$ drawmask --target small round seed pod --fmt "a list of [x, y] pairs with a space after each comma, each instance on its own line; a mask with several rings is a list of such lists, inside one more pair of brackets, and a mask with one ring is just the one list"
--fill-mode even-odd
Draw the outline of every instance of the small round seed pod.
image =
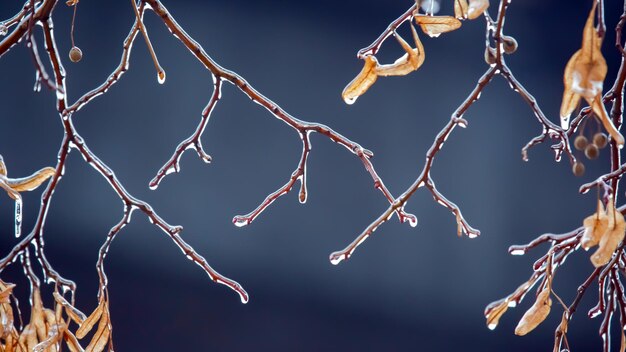
[[588, 141], [586, 137], [582, 135], [580, 135], [576, 137], [574, 141], [574, 145], [575, 149], [582, 151], [583, 150], [587, 147], [588, 143]]
[[593, 137], [593, 143], [600, 149], [602, 149], [606, 147], [608, 143], [608, 138], [606, 134], [599, 132], [600, 133], [596, 133]]
[[574, 163], [572, 169], [573, 174], [577, 177], [580, 177], [584, 175], [585, 171], [585, 167], [583, 163], [579, 161], [578, 161]]
[[599, 150], [597, 146], [594, 144], [588, 144], [584, 151], [585, 155], [589, 160], [593, 160], [599, 157]]
[[79, 62], [82, 58], [82, 53], [81, 49], [75, 46], [74, 46], [70, 49], [69, 53], [69, 57], [72, 62]]
[[491, 47], [487, 47], [485, 50], [484, 57], [486, 63], [490, 65], [494, 65], [496, 62], [496, 53], [495, 49]]
[[503, 48], [505, 53], [507, 54], [511, 54], [515, 52], [517, 50], [518, 46], [516, 39], [510, 36], [503, 36], [502, 38]]

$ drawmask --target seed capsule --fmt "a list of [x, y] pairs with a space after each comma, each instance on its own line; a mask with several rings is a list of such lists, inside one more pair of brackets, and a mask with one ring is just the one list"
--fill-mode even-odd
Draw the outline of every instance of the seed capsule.
[[494, 48], [488, 47], [485, 49], [484, 58], [486, 63], [490, 65], [494, 65], [496, 62], [496, 53]]
[[504, 36], [502, 37], [504, 53], [509, 54], [510, 54], [514, 53], [517, 49], [518, 48], [518, 44], [515, 38], [508, 36]]
[[596, 133], [593, 137], [593, 143], [600, 149], [602, 149], [606, 147], [608, 143], [608, 136], [607, 138], [606, 134], [602, 133], [598, 132], [600, 133]]
[[585, 149], [585, 155], [588, 159], [593, 160], [599, 157], [599, 150], [597, 146], [594, 144], [589, 144]]
[[572, 171], [575, 176], [580, 177], [584, 175], [585, 171], [585, 167], [583, 163], [578, 161], [576, 162], [575, 162], [572, 168]]
[[583, 150], [587, 147], [588, 143], [588, 141], [586, 137], [582, 135], [580, 135], [576, 137], [574, 141], [574, 147], [578, 150], [582, 151]]
[[81, 49], [75, 46], [74, 46], [70, 49], [69, 53], [69, 57], [72, 62], [79, 62], [82, 58], [82, 53]]

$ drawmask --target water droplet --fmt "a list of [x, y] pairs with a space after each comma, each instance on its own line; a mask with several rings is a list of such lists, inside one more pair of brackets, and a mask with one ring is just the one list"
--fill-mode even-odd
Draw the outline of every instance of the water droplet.
[[164, 70], [159, 70], [158, 73], [157, 77], [158, 81], [159, 84], [163, 84], [165, 83], [166, 75]]
[[15, 234], [16, 238], [19, 238], [21, 234], [22, 212], [22, 202], [21, 198], [18, 198], [15, 202]]
[[5, 36], [8, 32], [8, 28], [4, 25], [0, 25], [0, 36]]
[[515, 249], [510, 252], [511, 255], [523, 255], [527, 252], [525, 250], [521, 249]]
[[233, 219], [233, 224], [238, 227], [242, 227], [248, 225], [251, 221], [247, 218], [240, 216], [235, 216]]
[[468, 233], [468, 237], [471, 239], [476, 238], [479, 236], [475, 233], [471, 232], [472, 233]]
[[354, 96], [356, 97], [346, 97], [344, 98], [344, 102], [349, 105], [351, 105], [355, 103], [358, 97]]
[[490, 323], [492, 324], [488, 324], [488, 328], [491, 330], [494, 330], [497, 326], [497, 324], [495, 323]]
[[334, 253], [330, 255], [330, 260], [331, 264], [336, 265], [337, 265], [341, 262], [346, 259], [346, 255], [343, 253]]

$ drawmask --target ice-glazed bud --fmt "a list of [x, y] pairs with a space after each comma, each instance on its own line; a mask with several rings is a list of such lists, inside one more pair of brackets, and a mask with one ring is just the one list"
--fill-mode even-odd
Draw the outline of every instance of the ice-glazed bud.
[[70, 49], [69, 53], [69, 57], [71, 61], [76, 63], [82, 60], [82, 54], [83, 56], [81, 49], [75, 46], [74, 46]]
[[599, 150], [597, 146], [594, 144], [589, 144], [585, 149], [585, 155], [589, 160], [593, 160], [598, 158], [599, 154]]
[[573, 164], [572, 169], [573, 174], [577, 177], [581, 177], [584, 175], [585, 171], [585, 167], [583, 163], [579, 161], [578, 161]]
[[585, 136], [581, 135], [580, 135], [576, 137], [574, 141], [574, 146], [577, 150], [582, 151], [586, 148], [588, 144], [588, 140]]
[[486, 63], [490, 65], [494, 65], [496, 62], [496, 53], [495, 49], [491, 47], [487, 47], [485, 50], [484, 57]]
[[515, 52], [517, 50], [518, 46], [516, 39], [510, 36], [503, 36], [502, 38], [503, 48], [505, 53], [507, 54], [511, 54]]
[[593, 143], [600, 149], [602, 149], [606, 147], [608, 143], [608, 138], [606, 134], [599, 132], [593, 136]]
[[522, 336], [527, 334], [533, 330], [546, 319], [550, 312], [551, 302], [550, 296], [551, 288], [546, 286], [539, 294], [534, 304], [522, 317], [515, 330], [515, 335]]

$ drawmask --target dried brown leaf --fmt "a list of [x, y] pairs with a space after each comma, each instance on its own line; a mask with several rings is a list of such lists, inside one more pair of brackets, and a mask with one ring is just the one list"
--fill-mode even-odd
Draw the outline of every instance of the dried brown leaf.
[[27, 177], [15, 179], [7, 179], [7, 184], [14, 190], [18, 192], [30, 191], [35, 189], [56, 173], [55, 169], [51, 167], [46, 167]]
[[488, 306], [485, 310], [485, 314], [487, 327], [491, 330], [494, 330], [497, 326], [502, 315], [507, 311], [509, 302], [508, 299], [502, 299], [502, 300], [494, 302]]
[[586, 250], [598, 244], [603, 235], [605, 234], [608, 229], [609, 225], [609, 217], [606, 213], [603, 206], [602, 202], [598, 199], [598, 205], [596, 213], [589, 216], [583, 221], [584, 231], [581, 241], [582, 247]]
[[0, 321], [2, 325], [1, 337], [6, 338], [13, 332], [14, 328], [14, 319], [13, 310], [10, 304], [4, 304], [0, 305]]
[[591, 261], [596, 268], [607, 264], [611, 259], [615, 251], [624, 238], [626, 227], [626, 222], [621, 212], [615, 210], [612, 200], [607, 207], [607, 212], [609, 217], [614, 217], [614, 223], [600, 240], [599, 247], [597, 251], [591, 256]]
[[85, 319], [87, 319], [84, 313], [70, 304], [62, 295], [57, 292], [54, 292], [53, 295], [57, 303], [63, 307], [67, 315], [75, 322], [80, 325], [82, 324]]
[[365, 93], [376, 81], [378, 77], [375, 72], [375, 68], [378, 64], [376, 57], [370, 55], [365, 57], [364, 62], [364, 66], [360, 73], [345, 87], [342, 93], [342, 97], [345, 103], [352, 105], [358, 97]]
[[4, 284], [4, 282], [1, 288], [0, 286], [0, 304], [6, 304], [11, 303], [9, 299], [13, 289], [16, 285], [11, 283]]
[[455, 17], [458, 19], [466, 19], [468, 14], [468, 5], [467, 0], [454, 0], [454, 7]]
[[455, 30], [461, 27], [461, 22], [457, 18], [450, 16], [438, 16], [420, 15], [416, 15], [415, 20], [422, 30], [425, 33], [431, 37], [437, 37], [441, 34]]
[[109, 340], [111, 331], [109, 315], [108, 306], [107, 302], [105, 301], [103, 306], [101, 319], [100, 319], [97, 331], [95, 333], [86, 349], [87, 351], [92, 352], [102, 352]]
[[594, 113], [598, 116], [604, 127], [618, 145], [620, 147], [624, 146], [625, 141], [623, 136], [616, 128], [612, 122], [604, 105], [602, 102], [602, 97], [599, 93], [592, 101], [588, 101]]
[[482, 15], [488, 8], [490, 4], [488, 0], [469, 0], [469, 3], [467, 13], [467, 17], [471, 20], [475, 19]]
[[38, 344], [37, 333], [35, 327], [30, 324], [27, 324], [22, 331], [19, 339], [19, 343], [25, 347], [27, 351], [32, 351], [34, 347]]
[[76, 337], [80, 339], [84, 338], [92, 329], [95, 324], [99, 321], [103, 313], [104, 307], [104, 301], [105, 300], [101, 299], [99, 304], [95, 310], [91, 313], [89, 317], [87, 317], [79, 327], [76, 332]]
[[411, 27], [412, 34], [416, 47], [412, 48], [400, 35], [396, 33], [395, 36], [400, 45], [405, 51], [406, 53], [392, 64], [378, 65], [374, 69], [377, 76], [404, 76], [418, 69], [423, 63], [425, 59], [425, 54], [423, 46], [415, 29], [411, 24]]
[[66, 329], [64, 332], [63, 337], [66, 343], [66, 344], [71, 352], [84, 352], [84, 350], [73, 333]]
[[626, 336], [623, 329], [621, 329], [621, 341], [620, 352], [625, 352], [626, 350]]
[[[7, 169], [2, 156], [0, 154], [0, 175], [5, 176], [7, 175]], [[0, 281], [1, 283], [1, 279]]]
[[79, 0], [67, 0], [66, 3], [67, 6], [74, 6], [78, 4]]
[[518, 324], [515, 330], [515, 334], [519, 336], [525, 335], [533, 330], [541, 323], [542, 323], [549, 314], [552, 301], [551, 303], [550, 295], [551, 291], [549, 287], [545, 287], [539, 294], [534, 304], [526, 312]]

